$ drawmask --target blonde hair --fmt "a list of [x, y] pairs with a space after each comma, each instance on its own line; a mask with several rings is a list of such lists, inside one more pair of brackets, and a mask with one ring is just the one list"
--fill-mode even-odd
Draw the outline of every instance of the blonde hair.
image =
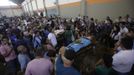
[[26, 47], [22, 45], [21, 45], [17, 47], [18, 52], [23, 52], [24, 50], [25, 48], [26, 50]]

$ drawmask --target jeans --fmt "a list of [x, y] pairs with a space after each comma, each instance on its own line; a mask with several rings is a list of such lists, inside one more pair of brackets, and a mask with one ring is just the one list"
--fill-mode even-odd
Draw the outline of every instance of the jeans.
[[16, 66], [17, 64], [16, 63], [16, 59], [6, 62], [6, 66], [8, 71], [8, 75], [16, 75], [17, 74], [17, 70]]

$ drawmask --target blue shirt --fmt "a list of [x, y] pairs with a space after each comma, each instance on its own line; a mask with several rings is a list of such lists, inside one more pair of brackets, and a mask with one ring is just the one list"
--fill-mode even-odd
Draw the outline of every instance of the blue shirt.
[[63, 63], [60, 56], [58, 56], [58, 58], [56, 62], [56, 75], [80, 75], [80, 74], [75, 68], [71, 67], [64, 67]]
[[42, 31], [44, 32], [44, 37], [45, 35], [46, 39], [49, 33], [49, 31], [47, 30]]
[[21, 71], [25, 71], [23, 70], [26, 69], [27, 65], [30, 60], [30, 59], [27, 54], [21, 54], [21, 52], [18, 56], [18, 60], [20, 64], [21, 68]]

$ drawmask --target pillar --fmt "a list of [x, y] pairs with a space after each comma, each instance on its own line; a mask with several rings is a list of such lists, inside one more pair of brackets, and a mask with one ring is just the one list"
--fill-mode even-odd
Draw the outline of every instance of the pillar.
[[31, 16], [30, 7], [29, 8], [29, 3], [27, 1], [27, 6], [30, 17]]
[[44, 9], [45, 9], [46, 16], [48, 16], [48, 14], [46, 4], [46, 0], [43, 0]]
[[31, 7], [32, 11], [32, 15], [34, 10], [33, 9], [32, 0], [30, 0]]
[[82, 16], [87, 16], [88, 15], [87, 12], [87, 8], [88, 10], [87, 5], [87, 0], [81, 0], [81, 11], [80, 9], [81, 13]]
[[60, 7], [59, 0], [56, 0], [56, 5], [58, 13], [58, 16], [60, 16]]
[[38, 4], [37, 5], [37, 0], [35, 0], [37, 11], [39, 11]]

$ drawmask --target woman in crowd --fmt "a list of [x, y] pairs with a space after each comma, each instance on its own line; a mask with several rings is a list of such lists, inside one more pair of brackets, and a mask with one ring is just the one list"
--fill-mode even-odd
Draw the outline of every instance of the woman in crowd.
[[1, 42], [0, 49], [0, 53], [3, 57], [4, 56], [6, 62], [6, 66], [8, 71], [8, 75], [16, 75], [17, 73], [17, 65], [16, 67], [17, 63], [16, 65], [17, 62], [16, 55], [14, 50], [11, 44], [10, 42], [9, 44], [9, 39], [7, 37], [3, 37], [2, 41]]
[[19, 65], [20, 63], [21, 72], [25, 72], [25, 70], [29, 61], [30, 61], [30, 59], [27, 52], [27, 48], [25, 46], [21, 45], [17, 47], [18, 53], [19, 51], [18, 57]]

